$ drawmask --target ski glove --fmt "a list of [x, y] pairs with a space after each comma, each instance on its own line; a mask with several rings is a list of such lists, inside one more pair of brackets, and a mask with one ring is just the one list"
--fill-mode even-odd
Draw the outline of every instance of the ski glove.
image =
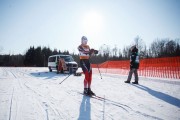
[[94, 54], [98, 54], [98, 50], [94, 50]]
[[90, 52], [90, 54], [95, 53], [93, 54], [98, 54], [98, 50], [91, 49]]

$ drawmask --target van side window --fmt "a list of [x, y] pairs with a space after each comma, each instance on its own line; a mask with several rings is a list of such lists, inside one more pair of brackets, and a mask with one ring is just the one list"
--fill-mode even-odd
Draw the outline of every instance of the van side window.
[[56, 58], [57, 57], [50, 57], [49, 60], [49, 62], [55, 62]]

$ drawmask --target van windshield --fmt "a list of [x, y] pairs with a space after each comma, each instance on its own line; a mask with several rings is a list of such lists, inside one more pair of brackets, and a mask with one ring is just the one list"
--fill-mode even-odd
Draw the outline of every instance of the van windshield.
[[73, 56], [61, 56], [59, 57], [64, 58], [65, 62], [71, 62], [75, 60], [71, 57]]

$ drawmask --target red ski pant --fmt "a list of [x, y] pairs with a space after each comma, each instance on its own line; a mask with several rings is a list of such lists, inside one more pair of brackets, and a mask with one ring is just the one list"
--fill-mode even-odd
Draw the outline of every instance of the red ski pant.
[[92, 75], [92, 69], [89, 73], [89, 71], [85, 71], [85, 75], [84, 84], [84, 88], [90, 88], [91, 87]]
[[92, 69], [90, 64], [89, 59], [81, 59], [80, 62], [80, 64], [82, 68], [84, 75], [85, 73], [84, 84], [84, 88], [90, 88], [91, 87], [92, 75]]

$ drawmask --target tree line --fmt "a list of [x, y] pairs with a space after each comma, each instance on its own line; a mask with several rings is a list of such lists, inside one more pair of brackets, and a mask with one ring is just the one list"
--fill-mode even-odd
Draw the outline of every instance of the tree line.
[[[48, 63], [48, 57], [52, 55], [59, 54], [72, 55], [75, 61], [79, 64], [79, 58], [78, 54], [73, 53], [69, 53], [68, 49], [64, 51], [58, 50], [56, 49], [52, 50], [48, 47], [43, 47], [39, 46], [35, 48], [34, 46], [31, 46], [26, 52], [24, 55], [19, 54], [17, 55], [0, 55], [0, 66], [29, 66], [46, 67]], [[169, 39], [158, 39], [154, 40], [148, 48], [146, 46], [142, 39], [138, 36], [134, 39], [135, 46], [136, 45], [137, 46], [139, 50], [139, 54], [140, 58], [150, 58], [169, 57], [180, 56], [180, 39], [171, 40]], [[107, 45], [102, 45], [99, 49], [99, 54], [91, 57], [91, 63], [101, 63], [110, 60], [125, 60], [129, 59], [130, 53], [130, 49], [132, 45], [127, 46], [122, 49], [122, 50], [117, 48], [117, 45], [112, 48], [111, 48]]]

